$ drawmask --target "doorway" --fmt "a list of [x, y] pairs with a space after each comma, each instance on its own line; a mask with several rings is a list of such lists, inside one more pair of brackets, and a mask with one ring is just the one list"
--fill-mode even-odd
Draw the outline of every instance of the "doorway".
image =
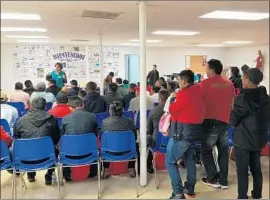
[[125, 57], [125, 77], [128, 81], [129, 79], [129, 83], [135, 83], [140, 82], [140, 58], [138, 54], [126, 54]]

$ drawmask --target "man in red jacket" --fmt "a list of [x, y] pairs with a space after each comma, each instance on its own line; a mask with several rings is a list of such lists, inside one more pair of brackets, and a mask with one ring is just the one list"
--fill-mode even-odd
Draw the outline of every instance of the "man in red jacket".
[[[176, 97], [176, 101], [170, 105], [169, 111], [171, 115], [172, 119], [176, 121], [176, 125], [173, 131], [171, 128], [169, 143], [167, 147], [166, 164], [171, 181], [173, 192], [171, 199], [185, 199], [184, 192], [190, 197], [195, 197], [195, 193], [194, 190], [196, 182], [196, 169], [195, 146], [195, 142], [199, 140], [202, 133], [203, 111], [203, 98], [201, 86], [198, 84], [194, 84], [194, 73], [190, 70], [183, 70], [179, 75], [180, 80], [179, 84], [181, 89], [178, 93]], [[179, 172], [177, 163], [180, 159], [184, 159], [187, 169], [187, 181], [183, 186], [181, 178]]]
[[[202, 90], [203, 88], [204, 104], [204, 119], [203, 126], [202, 149], [202, 157], [205, 169], [207, 173], [207, 177], [203, 178], [202, 180], [204, 184], [217, 188], [227, 189], [228, 187], [228, 129], [230, 114], [232, 107], [235, 94], [235, 90], [232, 82], [222, 77], [221, 74], [223, 69], [223, 65], [220, 61], [215, 59], [212, 59], [207, 62], [206, 71], [208, 77], [209, 78], [201, 82]], [[218, 165], [220, 169], [219, 173], [217, 172], [217, 168], [214, 161], [212, 150], [216, 145], [218, 149]]]
[[8, 134], [4, 129], [2, 125], [1, 128], [0, 140], [4, 141], [8, 147], [10, 147], [12, 143], [13, 140], [11, 136], [9, 135]]
[[50, 110], [48, 112], [54, 116], [54, 117], [58, 118], [62, 118], [69, 114], [71, 114], [72, 111], [71, 110], [68, 104], [67, 105], [68, 101], [68, 98], [66, 94], [60, 91], [60, 93], [59, 91], [56, 97], [57, 105]]

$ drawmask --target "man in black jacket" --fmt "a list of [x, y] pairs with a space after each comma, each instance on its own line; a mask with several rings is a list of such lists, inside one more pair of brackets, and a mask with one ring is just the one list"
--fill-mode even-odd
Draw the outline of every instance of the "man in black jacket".
[[153, 70], [148, 73], [147, 78], [147, 83], [152, 86], [155, 85], [156, 82], [159, 78], [159, 72], [157, 70], [157, 65], [153, 65]]
[[[18, 121], [14, 129], [14, 135], [16, 139], [24, 139], [37, 138], [42, 137], [49, 136], [52, 138], [54, 145], [57, 145], [59, 141], [60, 137], [60, 133], [57, 122], [56, 118], [45, 111], [46, 101], [43, 97], [37, 97], [32, 100], [32, 106], [33, 108], [24, 116]], [[54, 169], [49, 169], [46, 174], [45, 177], [45, 184], [47, 185], [51, 185], [52, 183], [52, 174], [54, 171]], [[35, 178], [36, 172], [29, 172], [28, 175], [27, 173], [29, 182], [34, 182]]]
[[99, 92], [98, 94], [97, 91], [97, 84], [94, 82], [88, 82], [86, 86], [86, 89], [88, 93], [84, 99], [84, 110], [93, 113], [99, 113], [106, 112], [107, 105], [105, 100], [104, 97], [100, 96]]
[[[83, 110], [84, 105], [83, 104], [83, 100], [79, 97], [72, 97], [74, 98], [70, 98], [68, 103], [71, 108], [72, 112], [71, 114], [64, 117], [62, 121], [61, 131], [61, 135], [82, 134], [94, 133], [97, 134], [98, 125], [94, 114]], [[63, 171], [63, 175], [66, 181], [71, 181], [70, 168], [65, 167]], [[97, 173], [96, 170], [96, 166], [92, 165], [91, 170], [92, 168], [90, 176], [94, 177]]]
[[123, 96], [119, 95], [118, 91], [117, 93], [118, 87], [119, 86], [115, 83], [110, 83], [109, 86], [109, 91], [107, 95], [105, 96], [105, 100], [107, 104], [110, 104], [114, 102], [114, 101], [118, 101], [122, 103], [123, 105]]
[[134, 98], [136, 97], [136, 84], [132, 83], [129, 85], [129, 92], [128, 94], [124, 96], [123, 103], [124, 101], [124, 108], [127, 108], [128, 109], [130, 101]]
[[46, 88], [46, 92], [51, 93], [56, 97], [57, 94], [61, 89], [57, 87], [56, 82], [55, 80], [51, 79], [49, 81], [49, 85], [47, 89]]
[[258, 87], [259, 83], [263, 80], [263, 74], [258, 68], [252, 68], [247, 70], [243, 77], [243, 91], [236, 97], [233, 110], [232, 110], [230, 123], [235, 129], [233, 136], [233, 140], [235, 148], [236, 163], [237, 167], [238, 189], [238, 199], [248, 199], [247, 193], [248, 191], [248, 169], [249, 167], [253, 177], [253, 189], [251, 193], [253, 199], [257, 199], [262, 198], [262, 186], [263, 180], [260, 161], [260, 155], [261, 149], [267, 144], [267, 136], [270, 119], [270, 97], [267, 95], [265, 87]]

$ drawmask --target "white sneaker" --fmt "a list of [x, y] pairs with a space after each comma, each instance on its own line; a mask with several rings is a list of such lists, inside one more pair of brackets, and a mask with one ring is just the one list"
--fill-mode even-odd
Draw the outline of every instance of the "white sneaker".
[[221, 185], [221, 189], [228, 189], [228, 185]]

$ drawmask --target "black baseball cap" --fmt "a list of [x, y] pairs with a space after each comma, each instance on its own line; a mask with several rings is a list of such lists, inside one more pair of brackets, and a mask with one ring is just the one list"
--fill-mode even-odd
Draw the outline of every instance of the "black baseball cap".
[[263, 74], [260, 69], [256, 68], [252, 68], [248, 69], [245, 73], [245, 74], [252, 83], [256, 85], [259, 85], [260, 83], [263, 79]]

